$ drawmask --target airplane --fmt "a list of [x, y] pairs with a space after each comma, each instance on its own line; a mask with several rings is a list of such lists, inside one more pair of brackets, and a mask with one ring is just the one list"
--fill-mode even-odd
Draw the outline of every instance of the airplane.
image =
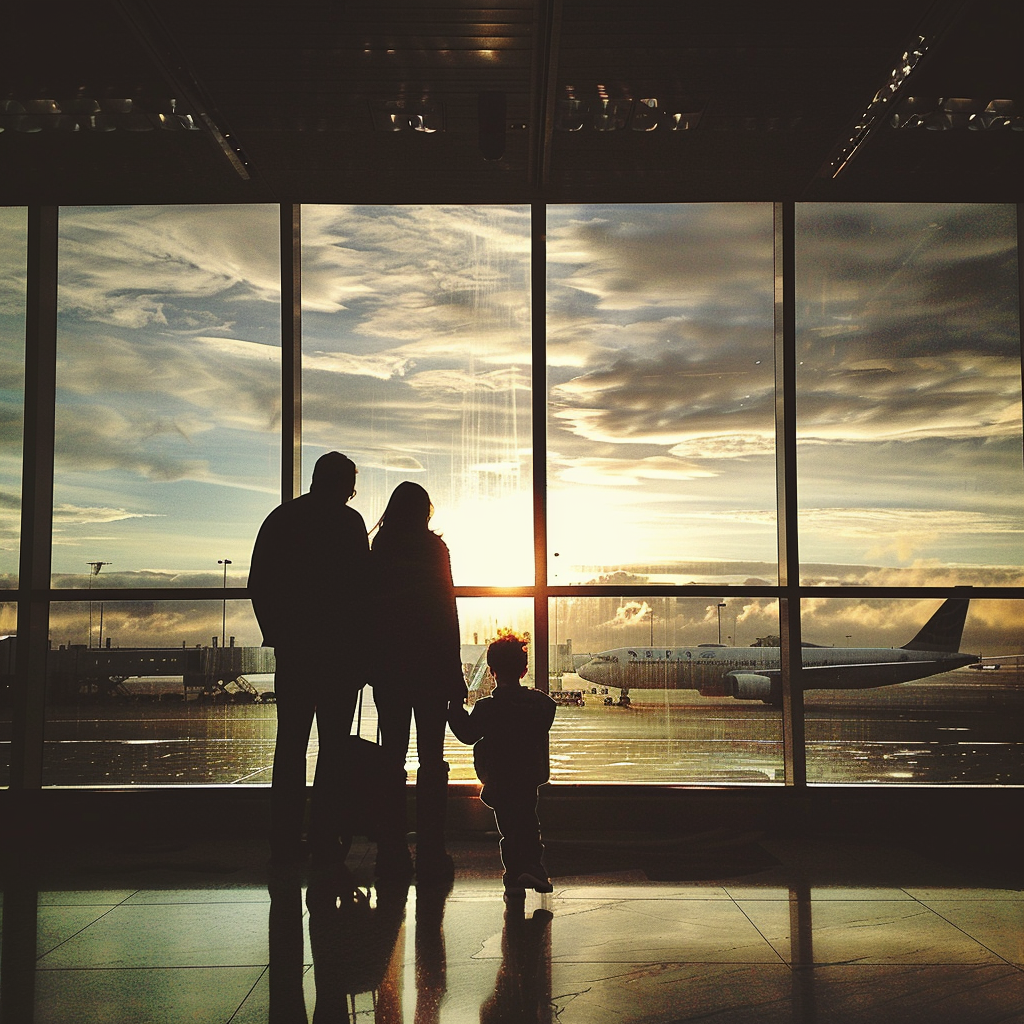
[[[700, 644], [694, 647], [648, 648], [619, 648], [596, 654], [577, 668], [579, 677], [598, 686], [621, 690], [619, 705], [629, 706], [629, 689], [692, 689], [707, 697], [729, 696], [739, 700], [760, 700], [767, 704], [778, 704], [782, 701], [781, 650], [779, 646], [730, 647], [718, 644]], [[980, 657], [958, 652], [970, 598], [951, 598], [945, 601], [911, 641], [899, 648], [838, 648], [802, 643], [802, 689], [866, 689], [915, 680], [981, 662]]]

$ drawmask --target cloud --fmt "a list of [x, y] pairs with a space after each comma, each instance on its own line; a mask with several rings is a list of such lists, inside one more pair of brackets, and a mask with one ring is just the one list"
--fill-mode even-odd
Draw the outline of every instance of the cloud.
[[395, 352], [374, 353], [361, 355], [341, 352], [319, 352], [303, 353], [303, 369], [308, 371], [357, 376], [367, 376], [383, 380], [404, 376], [411, 363], [411, 356]]
[[243, 297], [266, 303], [280, 302], [278, 219], [273, 206], [127, 207], [112, 211], [102, 208], [68, 208], [62, 212], [59, 256], [62, 268], [58, 297], [61, 320], [76, 319], [135, 329], [149, 326], [187, 333], [229, 326], [231, 318], [216, 314], [207, 300], [228, 294], [235, 302]]
[[[53, 506], [53, 522], [55, 531], [64, 526], [93, 524], [117, 522], [129, 519], [159, 517], [159, 514], [153, 513], [132, 512], [123, 508], [95, 507], [76, 506], [68, 503], [60, 503]], [[79, 541], [91, 538], [78, 537]]]
[[614, 617], [604, 624], [608, 629], [622, 629], [631, 627], [642, 622], [650, 622], [651, 609], [647, 602], [642, 601], [627, 601], [616, 608]]
[[116, 410], [99, 406], [80, 406], [58, 405], [56, 413], [56, 437], [55, 460], [58, 474], [107, 471], [114, 469], [129, 470], [151, 480], [207, 479], [209, 472], [207, 460], [177, 456], [150, 443], [165, 438], [178, 438], [188, 440], [190, 433], [198, 433], [208, 428], [203, 423], [185, 418], [169, 419], [148, 416], [142, 413], [125, 415]]
[[512, 323], [519, 340], [530, 332], [528, 303], [530, 224], [528, 208], [462, 207], [360, 207], [322, 206], [309, 209], [303, 225], [303, 301], [310, 314], [353, 311], [353, 318], [343, 318], [356, 336], [402, 343], [455, 335], [489, 342], [478, 346], [482, 356]]
[[567, 427], [571, 433], [589, 440], [613, 442], [680, 444], [692, 437], [722, 434], [774, 435], [774, 370], [747, 356], [737, 359], [730, 356], [717, 364], [706, 354], [671, 347], [646, 357], [627, 353], [600, 368], [552, 387], [553, 418]]
[[412, 455], [393, 452], [383, 452], [360, 461], [360, 469], [378, 468], [391, 472], [418, 473], [425, 473], [425, 468], [418, 458]]
[[633, 460], [595, 457], [573, 459], [556, 456], [551, 459], [552, 464], [559, 467], [558, 478], [562, 483], [591, 485], [603, 487], [618, 487], [635, 486], [649, 480], [670, 481], [686, 481], [714, 477], [714, 473], [677, 458], [666, 456], [654, 456]]
[[901, 562], [909, 562], [923, 553], [947, 546], [964, 545], [967, 537], [975, 545], [979, 539], [1007, 538], [1019, 549], [1024, 549], [1024, 517], [1019, 513], [1000, 514], [965, 509], [867, 508], [845, 507], [802, 509], [799, 515], [800, 530], [813, 552], [815, 543], [813, 533], [826, 534], [831, 547], [847, 542], [866, 559], [876, 561], [891, 555]]
[[735, 306], [741, 294], [746, 309], [759, 305], [770, 309], [774, 284], [764, 267], [772, 265], [772, 207], [768, 204], [731, 204], [727, 205], [654, 205], [607, 208], [566, 207], [550, 209], [547, 248], [549, 262], [567, 270], [556, 275], [555, 289], [570, 298], [575, 292], [591, 298], [596, 309], [619, 312], [654, 307], [687, 308], [713, 306]]

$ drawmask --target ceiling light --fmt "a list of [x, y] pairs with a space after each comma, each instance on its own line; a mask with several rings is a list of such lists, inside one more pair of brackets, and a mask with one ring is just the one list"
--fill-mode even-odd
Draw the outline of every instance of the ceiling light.
[[201, 127], [193, 113], [180, 110], [179, 102], [173, 98], [153, 101], [144, 106], [132, 98], [101, 98], [77, 96], [66, 99], [38, 98], [0, 101], [0, 131], [7, 130], [29, 133], [54, 130], [67, 133], [84, 132], [106, 133], [115, 131], [148, 132], [158, 127], [174, 130], [200, 131]]
[[592, 114], [592, 123], [595, 130], [602, 131], [608, 131], [619, 130], [625, 127], [633, 107], [633, 99], [609, 99], [605, 97], [595, 104]]
[[826, 166], [828, 175], [834, 178], [840, 174], [874, 130], [890, 115], [894, 100], [928, 50], [930, 45], [924, 35], [918, 35], [914, 44], [906, 49], [891, 71], [885, 85], [877, 91], [863, 113], [859, 117], [853, 134], [849, 141], [836, 149]]
[[391, 132], [413, 131], [425, 134], [430, 134], [445, 130], [443, 104], [430, 100], [417, 100], [370, 101], [371, 117], [375, 130]]
[[943, 131], [968, 129], [974, 131], [1024, 130], [1024, 126], [1014, 101], [1007, 99], [987, 100], [961, 97], [933, 97], [909, 96], [900, 102], [888, 122], [892, 128], [923, 128], [934, 131]]

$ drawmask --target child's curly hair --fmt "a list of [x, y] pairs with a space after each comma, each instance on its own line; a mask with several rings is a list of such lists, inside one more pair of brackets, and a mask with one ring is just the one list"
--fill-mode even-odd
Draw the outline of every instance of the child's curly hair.
[[530, 641], [530, 634], [525, 632], [520, 634], [509, 628], [499, 628], [496, 639], [487, 646], [487, 664], [496, 674], [522, 677], [528, 663], [527, 647]]

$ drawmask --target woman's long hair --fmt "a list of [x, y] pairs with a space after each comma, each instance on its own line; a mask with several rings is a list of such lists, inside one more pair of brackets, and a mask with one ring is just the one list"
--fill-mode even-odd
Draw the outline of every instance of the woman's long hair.
[[428, 494], [423, 487], [410, 481], [403, 481], [394, 489], [384, 512], [375, 527], [377, 533], [374, 539], [374, 545], [383, 539], [390, 541], [423, 539], [430, 534], [429, 522], [434, 510]]

